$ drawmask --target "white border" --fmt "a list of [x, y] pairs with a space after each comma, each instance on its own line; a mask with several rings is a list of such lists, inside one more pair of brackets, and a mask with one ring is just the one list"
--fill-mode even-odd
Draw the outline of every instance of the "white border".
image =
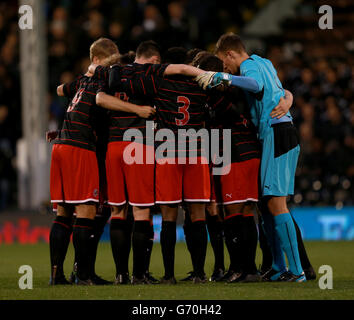
[[218, 202], [218, 204], [229, 205], [227, 204], [241, 203], [250, 201], [257, 202], [260, 200], [252, 198], [246, 198], [248, 199], [240, 200], [236, 200], [228, 202]]
[[127, 201], [125, 199], [124, 201], [120, 203], [116, 203], [108, 201], [107, 202], [109, 205], [114, 206], [120, 206], [126, 204]]
[[81, 200], [51, 200], [51, 203], [82, 203], [91, 201], [95, 202], [99, 202], [99, 200], [98, 199], [88, 198], [89, 199]]
[[132, 206], [141, 206], [143, 207], [148, 206], [152, 206], [156, 203], [133, 203], [129, 201], [129, 204]]

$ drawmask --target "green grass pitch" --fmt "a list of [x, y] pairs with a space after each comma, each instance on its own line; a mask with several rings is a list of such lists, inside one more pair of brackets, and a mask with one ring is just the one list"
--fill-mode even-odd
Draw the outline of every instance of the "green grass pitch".
[[[80, 299], [108, 300], [113, 299], [136, 300], [164, 300], [168, 299], [177, 300], [257, 300], [270, 299], [274, 300], [283, 299], [301, 300], [306, 299], [316, 300], [323, 299], [333, 300], [342, 299], [354, 299], [354, 241], [349, 242], [305, 242], [305, 244], [311, 261], [317, 273], [320, 265], [330, 265], [333, 270], [333, 290], [321, 290], [318, 283], [319, 273], [316, 280], [303, 283], [261, 283], [239, 284], [213, 283], [197, 284], [178, 282], [176, 286], [166, 285], [155, 285], [95, 286], [90, 287], [76, 286], [60, 286], [50, 287], [48, 283], [50, 270], [49, 265], [49, 249], [48, 244], [42, 243], [34, 245], [0, 245], [0, 300], [13, 300], [22, 299], [41, 300], [47, 299], [54, 300], [63, 299], [67, 300]], [[104, 278], [113, 280], [115, 269], [109, 243], [101, 243], [99, 247], [96, 268], [97, 273]], [[183, 278], [191, 268], [190, 258], [184, 243], [178, 243], [176, 247], [176, 280]], [[30, 265], [33, 269], [33, 289], [21, 290], [18, 285], [18, 281], [21, 276], [18, 272], [20, 265]], [[150, 270], [156, 278], [162, 276], [163, 269], [160, 244], [155, 244], [153, 250]], [[65, 272], [68, 277], [72, 269], [73, 253], [73, 248], [71, 243], [65, 264]], [[213, 266], [213, 257], [212, 250], [209, 244], [205, 269], [209, 277]], [[257, 264], [260, 264], [260, 249], [257, 253]], [[226, 254], [226, 265], [228, 264], [228, 258]]]

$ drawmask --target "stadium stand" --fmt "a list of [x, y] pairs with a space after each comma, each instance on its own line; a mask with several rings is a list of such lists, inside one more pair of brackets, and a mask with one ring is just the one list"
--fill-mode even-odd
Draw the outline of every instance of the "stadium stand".
[[[295, 97], [295, 104], [292, 111], [302, 140], [302, 151], [297, 174], [296, 192], [292, 201], [292, 205], [335, 205], [339, 207], [353, 204], [354, 194], [353, 184], [354, 168], [354, 131], [354, 43], [351, 36], [354, 19], [353, 0], [311, 0], [298, 2], [295, 18], [287, 19], [282, 25], [282, 35], [266, 38], [266, 56], [274, 62], [285, 88], [292, 91]], [[54, 0], [46, 1], [47, 35], [49, 76], [48, 109], [50, 116], [50, 129], [56, 129], [63, 122], [64, 101], [56, 97], [55, 88], [58, 83], [72, 80], [76, 74], [83, 72], [89, 63], [86, 53], [90, 43], [102, 35], [117, 41], [122, 54], [134, 49], [141, 40], [153, 38], [165, 49], [171, 46], [198, 47], [212, 50], [214, 43], [221, 34], [228, 31], [241, 32], [243, 27], [271, 0], [259, 0], [237, 1], [238, 11], [234, 10], [230, 1], [218, 2], [210, 0], [185, 0], [165, 1], [91, 0], [83, 2], [75, 1]], [[15, 162], [17, 141], [21, 135], [21, 105], [19, 65], [18, 8], [18, 1], [7, 1], [0, 3], [0, 211], [16, 205], [17, 184]], [[318, 7], [324, 4], [331, 5], [334, 13], [334, 30], [321, 30], [318, 26]]]

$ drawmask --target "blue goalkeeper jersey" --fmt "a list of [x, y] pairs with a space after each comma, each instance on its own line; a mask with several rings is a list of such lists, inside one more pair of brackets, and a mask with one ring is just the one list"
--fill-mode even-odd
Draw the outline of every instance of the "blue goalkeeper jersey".
[[[254, 124], [258, 129], [259, 139], [263, 139], [270, 128], [272, 119], [270, 114], [274, 107], [278, 105], [280, 98], [285, 96], [285, 93], [276, 71], [270, 60], [262, 58], [257, 55], [253, 54], [246, 60], [241, 63], [240, 70], [241, 77], [242, 76], [250, 77], [256, 80], [260, 89], [259, 93], [253, 93], [245, 91], [248, 102], [250, 107], [251, 119]], [[286, 115], [291, 119], [290, 111]]]

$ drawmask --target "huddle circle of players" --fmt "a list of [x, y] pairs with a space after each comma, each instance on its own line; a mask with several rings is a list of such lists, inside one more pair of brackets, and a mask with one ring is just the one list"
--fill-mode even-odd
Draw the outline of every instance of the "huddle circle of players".
[[[178, 47], [169, 49], [162, 64], [160, 49], [154, 41], [143, 41], [134, 53], [120, 55], [116, 44], [107, 38], [99, 38], [90, 47], [91, 64], [86, 74], [78, 77], [72, 82], [58, 86], [57, 94], [70, 99], [61, 130], [47, 133], [47, 141], [53, 141], [50, 178], [51, 201], [57, 213], [50, 234], [51, 284], [104, 285], [113, 283], [98, 276], [95, 271], [97, 247], [105, 225], [109, 218], [111, 247], [116, 269], [114, 284], [176, 284], [174, 269], [175, 262], [176, 224], [179, 206], [183, 208], [185, 237], [193, 268], [187, 277], [180, 280], [201, 283], [208, 281], [204, 269], [209, 234], [215, 260], [210, 281], [225, 281], [229, 283], [269, 281], [301, 282], [317, 278], [307, 256], [298, 226], [287, 208], [286, 198], [294, 192], [294, 179], [299, 151], [299, 139], [289, 111], [293, 100], [290, 92], [283, 89], [271, 62], [256, 55], [248, 55], [240, 38], [236, 34], [228, 33], [221, 36], [216, 45], [215, 54], [194, 48], [186, 53]], [[164, 274], [158, 281], [148, 272], [154, 236], [152, 215], [158, 208], [163, 215], [160, 237]], [[74, 267], [69, 279], [65, 278], [63, 266], [71, 236], [75, 251]], [[263, 257], [260, 271], [255, 264], [255, 257], [259, 238]], [[230, 258], [230, 265], [226, 271], [224, 263], [224, 241]], [[133, 256], [133, 268], [131, 277], [127, 266], [131, 248]], [[222, 155], [229, 154], [229, 161], [223, 161]], [[210, 135], [217, 138], [217, 143], [211, 142]], [[149, 131], [156, 135], [154, 140], [148, 135]], [[203, 130], [208, 133], [207, 138], [199, 133]]]

